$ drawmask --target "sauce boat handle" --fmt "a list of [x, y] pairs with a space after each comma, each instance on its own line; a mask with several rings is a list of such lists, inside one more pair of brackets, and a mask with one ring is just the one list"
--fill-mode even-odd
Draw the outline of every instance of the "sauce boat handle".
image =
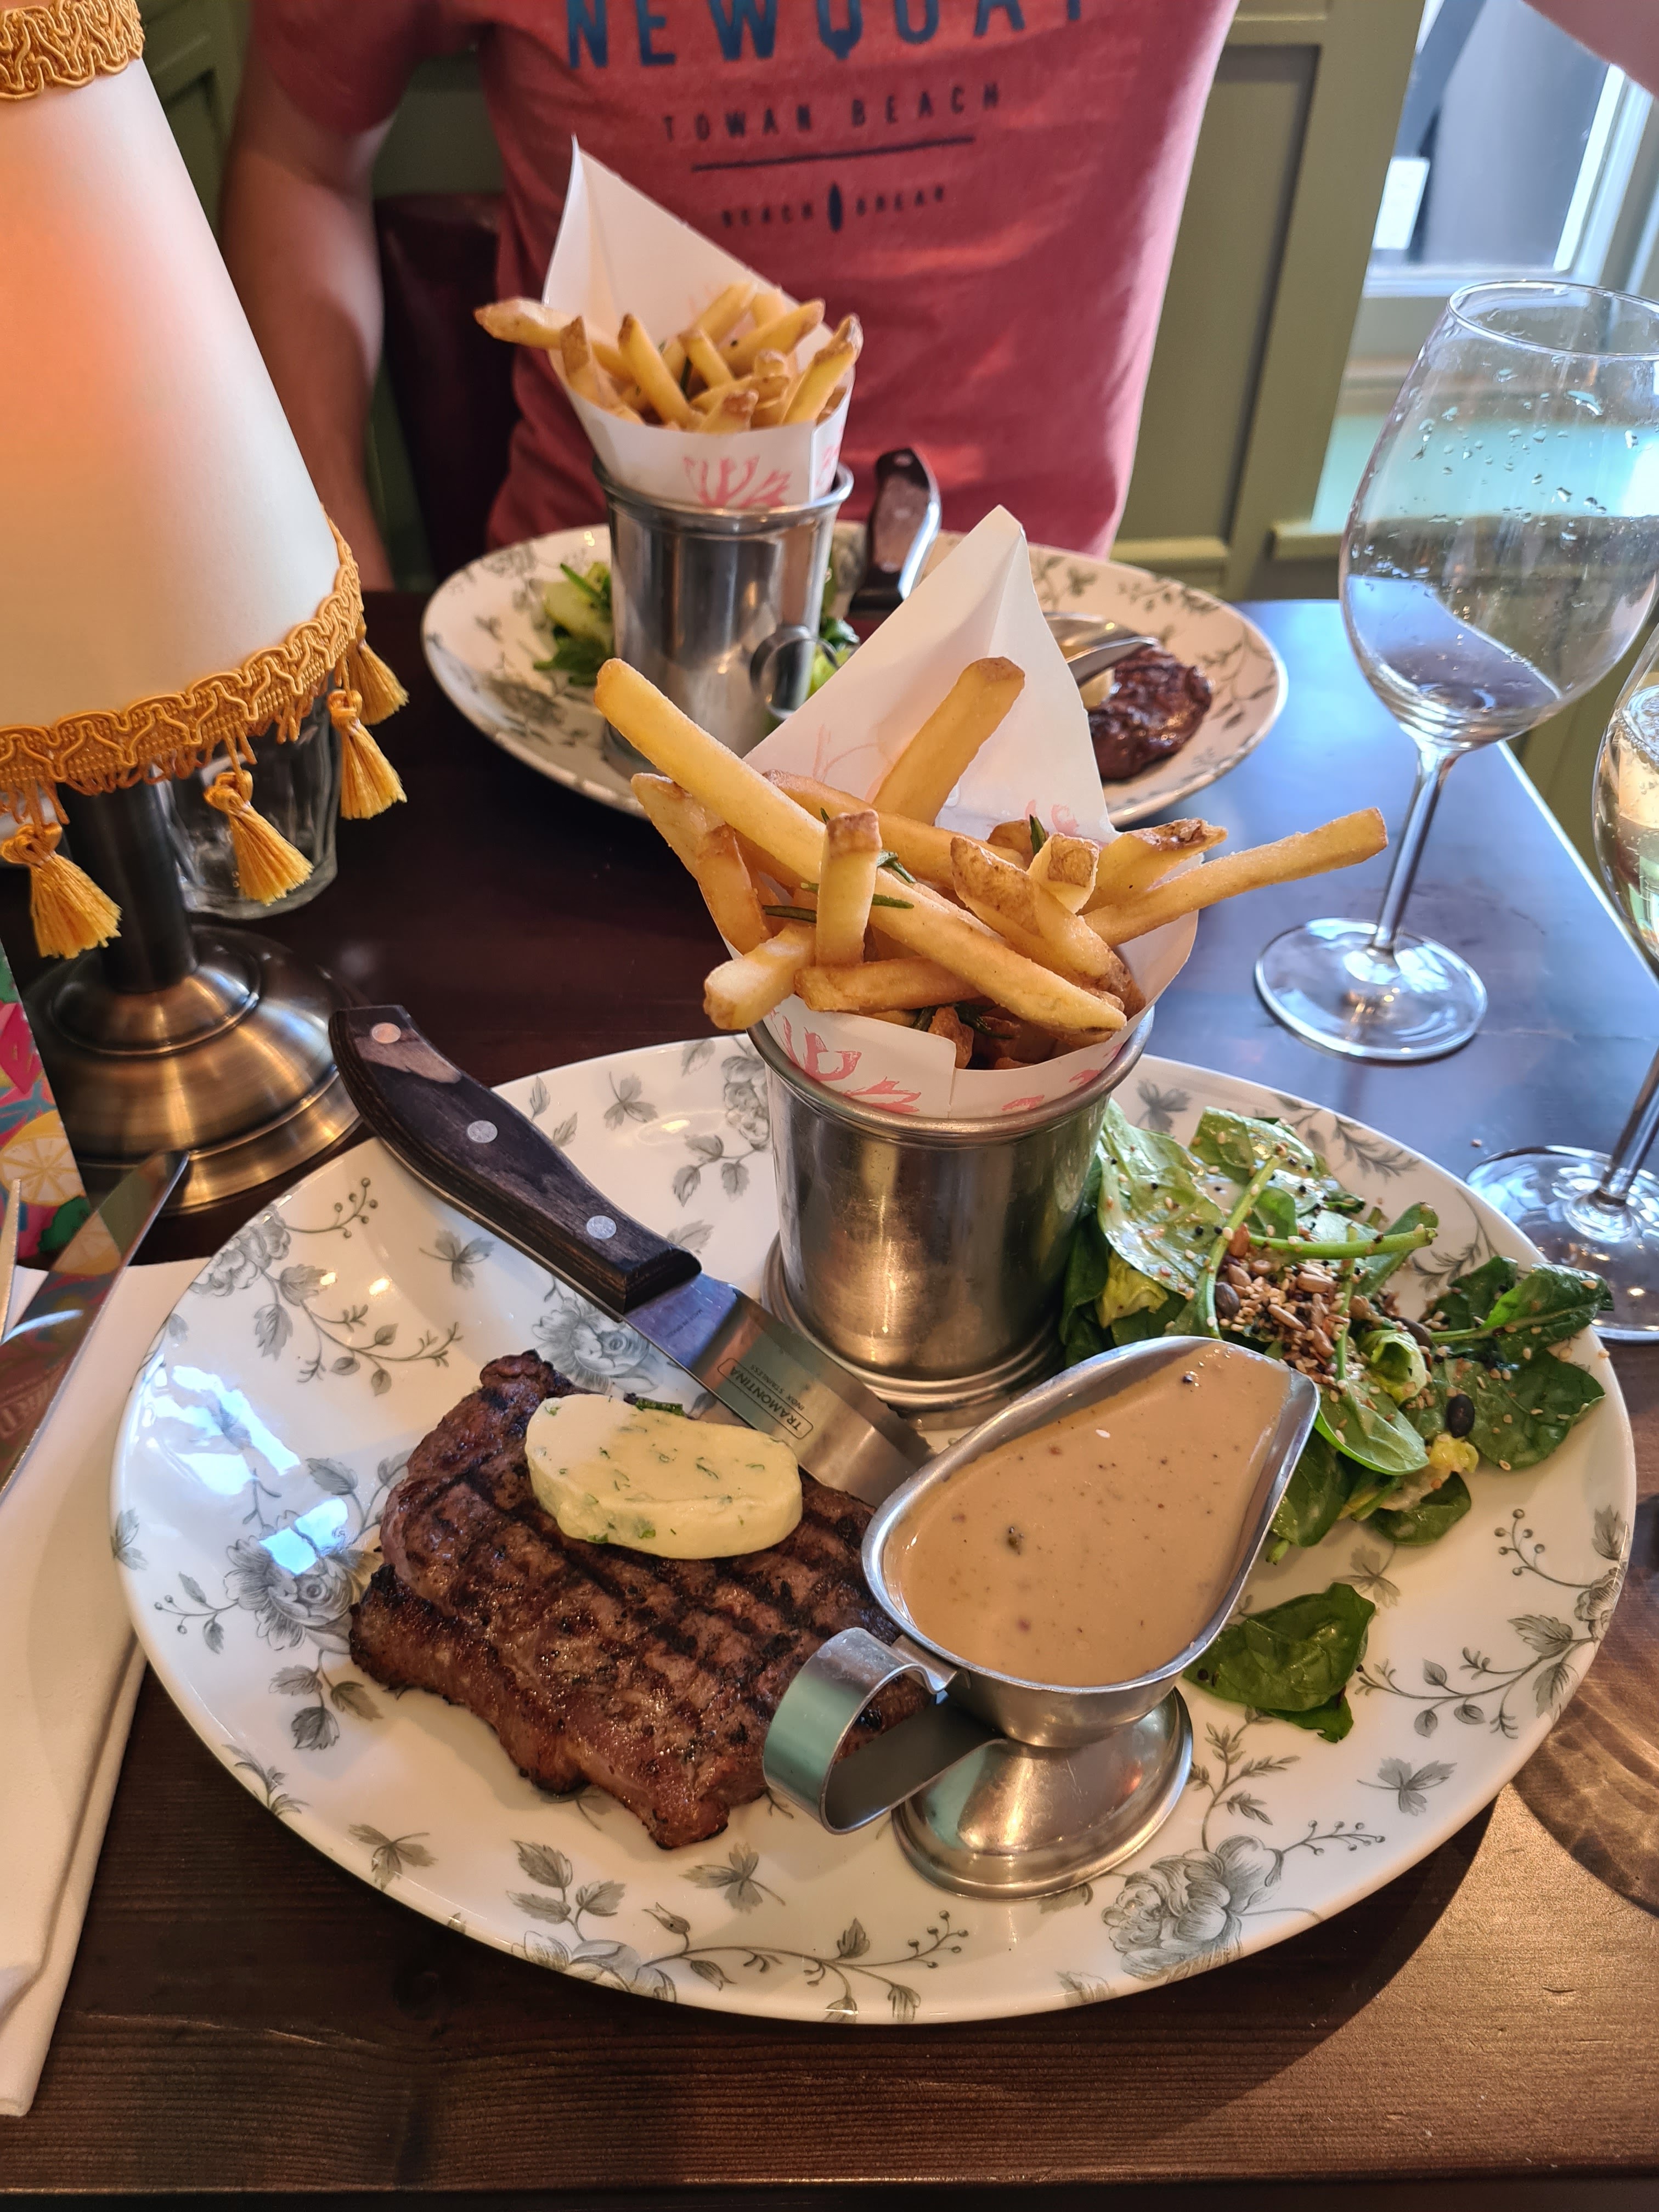
[[835, 1834], [866, 1826], [995, 1737], [994, 1731], [945, 1698], [879, 1735], [845, 1758], [841, 1755], [861, 1712], [887, 1684], [908, 1676], [935, 1697], [941, 1686], [940, 1673], [908, 1649], [889, 1647], [861, 1628], [850, 1628], [827, 1640], [798, 1672], [775, 1709], [763, 1747], [763, 1770], [767, 1784]]

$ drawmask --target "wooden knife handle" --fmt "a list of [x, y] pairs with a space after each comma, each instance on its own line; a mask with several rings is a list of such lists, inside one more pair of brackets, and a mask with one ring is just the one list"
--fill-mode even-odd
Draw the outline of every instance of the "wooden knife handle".
[[700, 1273], [696, 1259], [623, 1213], [575, 1170], [561, 1151], [526, 1117], [442, 1058], [398, 1005], [342, 1008], [331, 1018], [330, 1034], [343, 1082], [366, 1123], [403, 1164], [456, 1206], [545, 1265], [601, 1308], [617, 1317]]
[[875, 465], [876, 487], [866, 527], [867, 563], [848, 607], [848, 619], [855, 623], [877, 622], [896, 609], [911, 591], [940, 526], [941, 504], [938, 485], [927, 462], [911, 448], [901, 448], [881, 454]]

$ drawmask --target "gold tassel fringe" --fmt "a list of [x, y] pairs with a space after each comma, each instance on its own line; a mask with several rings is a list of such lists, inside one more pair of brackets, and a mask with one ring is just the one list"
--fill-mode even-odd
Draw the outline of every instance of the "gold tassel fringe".
[[397, 772], [364, 725], [362, 697], [356, 689], [342, 689], [329, 694], [329, 711], [341, 743], [341, 784], [339, 809], [342, 819], [370, 819], [407, 797]]
[[306, 881], [313, 872], [312, 864], [252, 806], [252, 777], [239, 763], [234, 763], [205, 789], [206, 801], [227, 817], [240, 886], [245, 896], [269, 905]]
[[82, 869], [56, 851], [63, 833], [57, 823], [43, 825], [26, 821], [0, 845], [0, 859], [31, 870], [31, 917], [38, 948], [43, 956], [68, 957], [106, 944], [117, 933], [121, 910]]
[[407, 702], [408, 694], [393, 671], [367, 643], [365, 625], [359, 622], [355, 642], [346, 649], [345, 667], [347, 683], [360, 696], [359, 714], [364, 724], [379, 724]]

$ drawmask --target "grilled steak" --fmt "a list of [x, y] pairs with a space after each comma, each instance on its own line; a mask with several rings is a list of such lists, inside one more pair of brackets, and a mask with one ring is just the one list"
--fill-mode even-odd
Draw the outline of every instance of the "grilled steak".
[[1212, 704], [1212, 686], [1201, 671], [1152, 646], [1127, 656], [1112, 672], [1112, 690], [1102, 703], [1088, 709], [1088, 720], [1097, 768], [1104, 783], [1127, 781], [1156, 762], [1178, 752], [1199, 727]]
[[[785, 1542], [765, 1551], [713, 1561], [672, 1561], [565, 1537], [534, 1499], [522, 1439], [537, 1405], [573, 1387], [532, 1353], [491, 1362], [478, 1385], [420, 1444], [387, 1503], [380, 1529], [386, 1561], [354, 1615], [351, 1650], [359, 1666], [390, 1687], [428, 1687], [484, 1717], [527, 1776], [554, 1790], [596, 1783], [634, 1811], [665, 1849], [706, 1838], [724, 1828], [731, 1808], [762, 1795], [761, 1743], [780, 1697], [802, 1663], [827, 1637], [857, 1625], [889, 1641], [896, 1632], [864, 1584], [859, 1552], [870, 1509], [802, 1475], [803, 1519]], [[921, 1693], [905, 1682], [886, 1691], [864, 1722], [877, 1729], [916, 1709]]]

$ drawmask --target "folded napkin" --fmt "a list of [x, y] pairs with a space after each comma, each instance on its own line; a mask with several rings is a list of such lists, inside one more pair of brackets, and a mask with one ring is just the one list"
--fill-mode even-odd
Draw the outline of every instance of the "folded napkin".
[[[24, 1468], [0, 1498], [0, 2116], [29, 2110], [70, 1971], [143, 1670], [111, 1548], [110, 1472], [116, 1436], [132, 1379], [162, 1322], [201, 1266], [188, 1261], [131, 1267], [113, 1289], [90, 1342]], [[44, 1277], [20, 1269], [12, 1310], [20, 1311]]]

